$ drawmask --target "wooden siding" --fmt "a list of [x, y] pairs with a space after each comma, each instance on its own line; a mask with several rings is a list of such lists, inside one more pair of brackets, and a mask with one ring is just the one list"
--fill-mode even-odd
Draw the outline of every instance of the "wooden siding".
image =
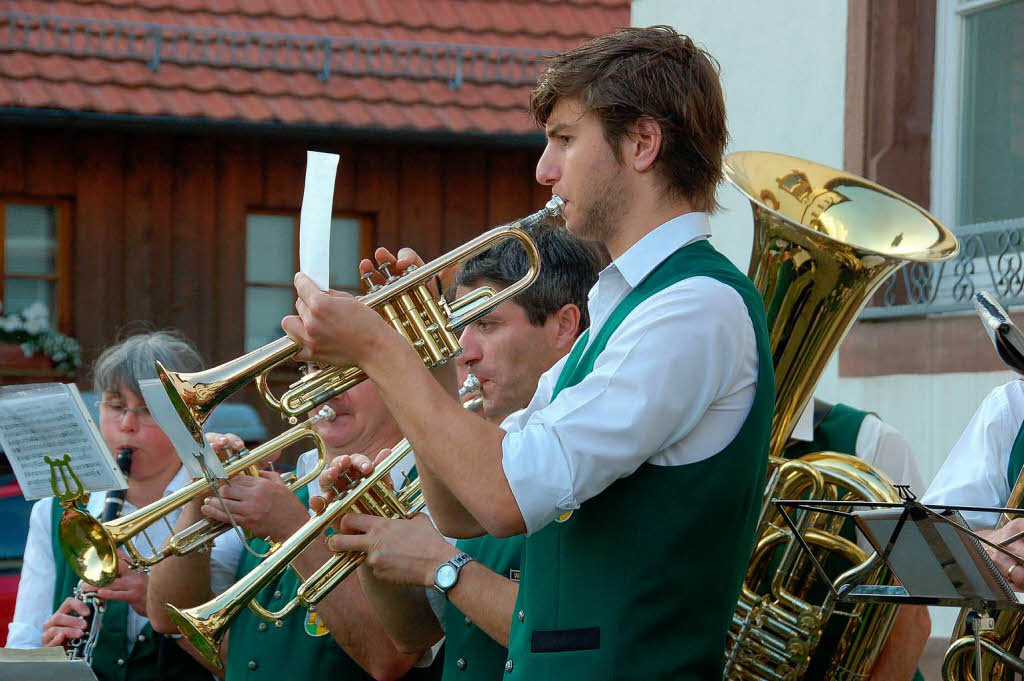
[[378, 244], [394, 247], [408, 244], [429, 259], [463, 242], [488, 227], [539, 209], [549, 190], [534, 186], [533, 167], [538, 150], [345, 143], [336, 145], [276, 139], [193, 137], [86, 131], [68, 132], [29, 127], [0, 130], [0, 195], [69, 199], [72, 209], [72, 317], [69, 332], [81, 341], [88, 360], [112, 341], [125, 326], [139, 322], [179, 328], [191, 337], [210, 360], [218, 363], [242, 352], [244, 313], [245, 218], [252, 209], [270, 209], [298, 213], [301, 203], [307, 147], [342, 154], [333, 206], [336, 211], [366, 214], [374, 221]]
[[391, 247], [409, 245], [429, 259], [471, 238], [485, 228], [529, 213], [542, 206], [550, 191], [533, 180], [533, 168], [539, 149], [342, 142], [335, 145], [277, 138], [185, 136], [89, 130], [63, 131], [50, 128], [0, 128], [0, 194], [65, 199], [71, 204], [72, 313], [67, 331], [81, 342], [87, 364], [123, 331], [142, 326], [178, 328], [191, 337], [211, 364], [237, 357], [243, 351], [246, 214], [253, 209], [300, 212], [307, 148], [341, 154], [334, 204], [335, 211], [363, 214], [374, 220], [377, 243]]

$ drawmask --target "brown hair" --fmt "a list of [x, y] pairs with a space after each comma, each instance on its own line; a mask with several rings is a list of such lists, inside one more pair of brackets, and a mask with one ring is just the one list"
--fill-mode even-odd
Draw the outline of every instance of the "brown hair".
[[639, 118], [648, 117], [660, 124], [663, 140], [655, 163], [670, 192], [687, 197], [695, 209], [713, 212], [719, 207], [715, 197], [716, 187], [723, 177], [722, 157], [727, 138], [725, 107], [717, 61], [688, 37], [667, 26], [654, 26], [646, 28], [627, 28], [591, 40], [575, 48], [551, 57], [531, 96], [530, 109], [536, 121], [543, 127], [560, 99], [577, 99], [602, 122], [605, 137], [619, 161], [619, 141]]

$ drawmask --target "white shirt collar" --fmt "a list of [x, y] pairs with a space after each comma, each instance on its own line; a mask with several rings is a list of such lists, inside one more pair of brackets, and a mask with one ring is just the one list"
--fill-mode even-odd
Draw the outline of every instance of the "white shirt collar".
[[710, 237], [711, 233], [709, 217], [705, 212], [692, 212], [675, 217], [659, 226], [647, 234], [611, 263], [610, 267], [614, 267], [631, 287], [635, 287], [651, 272], [669, 256], [680, 248], [694, 241]]

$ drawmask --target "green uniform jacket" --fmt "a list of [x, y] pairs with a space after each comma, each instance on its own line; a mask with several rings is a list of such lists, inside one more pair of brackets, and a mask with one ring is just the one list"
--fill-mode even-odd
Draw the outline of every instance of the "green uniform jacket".
[[[148, 622], [129, 651], [126, 631], [129, 605], [122, 601], [106, 601], [100, 633], [93, 655], [92, 668], [99, 681], [154, 681], [160, 679], [171, 679], [175, 681], [211, 681], [212, 675], [171, 639], [155, 634]], [[72, 596], [79, 580], [61, 552], [58, 531], [63, 508], [54, 500], [52, 507], [52, 534], [51, 543], [56, 571], [53, 608], [54, 612], [66, 598]]]
[[[373, 679], [346, 654], [329, 633], [314, 637], [306, 630], [316, 631], [307, 611], [296, 612], [280, 622], [280, 626], [265, 622], [249, 609], [244, 608], [230, 627], [226, 673], [226, 681], [276, 681], [288, 679], [343, 681]], [[295, 596], [299, 582], [294, 571], [288, 569], [273, 583], [267, 586], [257, 597], [257, 602], [269, 610], [278, 610]], [[404, 679], [440, 679], [441, 662], [437, 661], [429, 669], [412, 669]], [[235, 579], [239, 579], [257, 566], [262, 560], [245, 551], [239, 565]], [[254, 539], [249, 544], [257, 553], [266, 553], [268, 546], [263, 540]], [[304, 488], [295, 493], [308, 509], [308, 490]]]
[[[502, 678], [508, 650], [478, 627], [451, 602], [446, 602], [443, 620], [445, 633], [445, 657], [443, 681], [486, 681]], [[458, 549], [472, 556], [479, 562], [499, 575], [517, 581], [520, 577], [520, 563], [525, 536], [501, 538], [486, 535], [478, 538], [458, 541], [456, 545]]]
[[659, 679], [705, 681], [722, 677], [726, 636], [749, 559], [766, 478], [767, 453], [774, 399], [774, 378], [763, 301], [751, 282], [705, 241], [698, 241], [673, 253], [618, 305], [587, 349], [585, 337], [577, 342], [555, 386], [553, 401], [561, 389], [579, 383], [592, 369], [612, 333], [639, 303], [680, 280], [700, 276], [713, 278], [735, 289], [744, 301], [753, 326], [758, 350], [758, 379], [752, 409], [735, 439], [715, 456], [693, 464], [677, 466], [644, 465], [587, 502], [569, 516], [527, 537], [518, 601], [513, 619], [505, 678], [532, 681], [573, 679], [653, 681]]

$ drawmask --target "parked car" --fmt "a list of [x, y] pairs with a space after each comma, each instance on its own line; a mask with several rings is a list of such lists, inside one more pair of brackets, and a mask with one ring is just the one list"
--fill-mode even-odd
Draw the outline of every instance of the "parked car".
[[[0, 646], [6, 645], [8, 626], [13, 617], [32, 503], [24, 498], [5, 454], [0, 449], [0, 518], [4, 519], [0, 527]], [[237, 434], [250, 447], [265, 441], [267, 437], [266, 430], [255, 409], [250, 405], [229, 403], [218, 406], [208, 422], [208, 429], [213, 432], [229, 432]], [[83, 400], [89, 408], [95, 421], [99, 421], [98, 406], [99, 394], [91, 392], [82, 392]]]

